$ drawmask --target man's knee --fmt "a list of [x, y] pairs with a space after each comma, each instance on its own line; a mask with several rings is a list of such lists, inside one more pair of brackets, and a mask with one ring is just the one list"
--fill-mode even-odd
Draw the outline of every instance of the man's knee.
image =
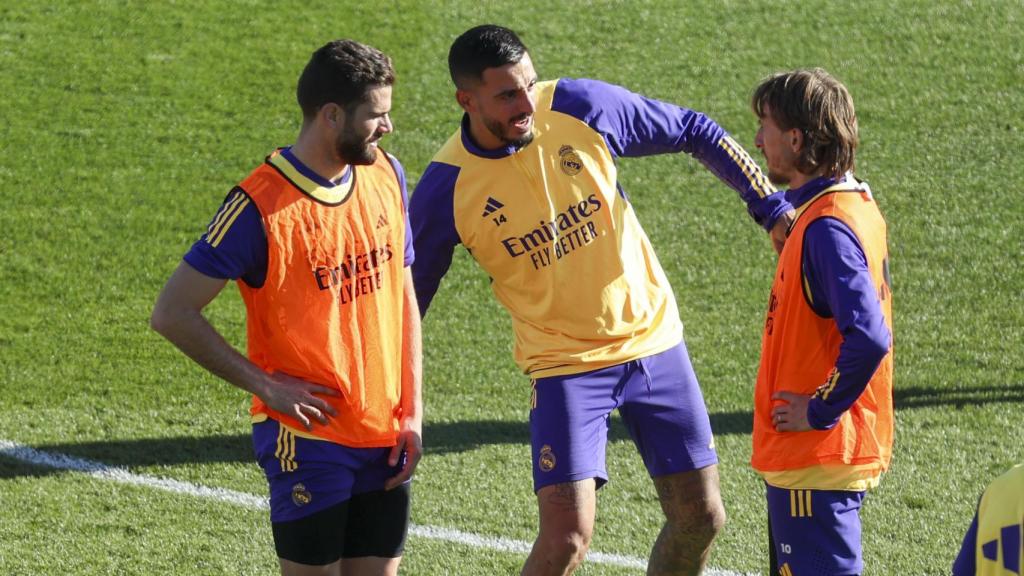
[[540, 532], [540, 538], [544, 540], [547, 547], [554, 557], [569, 559], [571, 565], [577, 564], [583, 560], [589, 548], [592, 535], [592, 529], [585, 529]]
[[713, 536], [719, 533], [724, 526], [727, 518], [725, 510], [720, 498], [712, 500], [705, 500], [698, 505], [687, 510], [685, 514], [679, 515], [676, 520], [684, 526], [693, 529], [703, 527], [704, 531], [709, 533]]
[[558, 557], [580, 561], [588, 549], [593, 535], [595, 507], [595, 485], [593, 479], [556, 485], [543, 488], [537, 493], [540, 505], [540, 531], [539, 538], [545, 548]]
[[667, 522], [670, 529], [682, 531], [693, 536], [703, 536], [710, 540], [722, 529], [726, 521], [726, 513], [720, 496], [717, 467], [713, 466], [704, 469], [656, 478], [655, 483]]

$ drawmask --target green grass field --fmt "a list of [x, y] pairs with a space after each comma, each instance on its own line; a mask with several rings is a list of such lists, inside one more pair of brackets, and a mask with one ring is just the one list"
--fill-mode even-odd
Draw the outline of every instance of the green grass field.
[[[8, 0], [0, 4], [0, 534], [0, 574], [268, 574], [277, 570], [265, 510], [42, 465], [7, 448], [17, 445], [119, 467], [136, 474], [264, 497], [266, 483], [250, 455], [246, 395], [199, 369], [146, 326], [160, 287], [231, 188], [275, 147], [290, 144], [299, 127], [293, 86], [310, 53], [329, 39], [352, 36], [392, 54], [399, 74], [393, 116], [397, 129], [383, 144], [403, 160], [412, 185], [460, 118], [444, 64], [450, 40], [472, 25], [492, 21], [520, 30], [542, 78], [592, 76], [706, 112], [751, 150], [756, 123], [747, 101], [758, 80], [777, 69], [821, 65], [845, 81], [855, 98], [862, 132], [857, 174], [869, 181], [889, 222], [895, 299], [897, 441], [893, 467], [863, 509], [867, 574], [946, 574], [985, 483], [1024, 457], [1024, 163], [1024, 2], [1009, 1], [717, 2], [293, 2], [36, 2]], [[760, 327], [775, 261], [766, 237], [749, 221], [738, 199], [691, 158], [669, 156], [623, 161], [621, 178], [675, 288], [690, 350], [716, 430], [728, 524], [710, 561], [720, 571], [762, 573], [766, 564], [763, 489], [749, 467], [752, 387], [760, 346]], [[461, 251], [425, 322], [425, 454], [415, 484], [414, 524], [489, 538], [532, 541], [536, 523], [527, 439], [528, 382], [512, 365], [508, 317], [494, 304], [485, 277]], [[609, 449], [610, 483], [600, 494], [595, 551], [643, 559], [661, 523], [653, 488], [624, 431], [616, 424]], [[523, 553], [435, 539], [422, 532], [410, 537], [404, 574], [491, 575], [517, 572]], [[244, 310], [233, 288], [211, 305], [208, 317], [233, 343], [244, 347]], [[590, 575], [633, 574], [639, 569], [590, 562], [579, 573]]]

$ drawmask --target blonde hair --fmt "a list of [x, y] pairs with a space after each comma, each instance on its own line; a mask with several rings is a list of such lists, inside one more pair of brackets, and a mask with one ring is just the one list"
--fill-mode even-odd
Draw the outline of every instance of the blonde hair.
[[762, 119], [766, 107], [770, 109], [771, 117], [782, 130], [798, 129], [803, 133], [804, 144], [796, 166], [801, 173], [837, 177], [853, 169], [858, 138], [857, 122], [852, 98], [844, 85], [820, 67], [777, 73], [763, 80], [752, 96], [752, 109]]

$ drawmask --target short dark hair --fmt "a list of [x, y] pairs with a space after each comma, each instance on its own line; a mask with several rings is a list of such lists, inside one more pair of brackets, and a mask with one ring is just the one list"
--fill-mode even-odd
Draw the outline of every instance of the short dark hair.
[[391, 59], [378, 49], [352, 40], [340, 39], [328, 43], [315, 51], [301, 74], [297, 86], [297, 99], [305, 119], [312, 118], [326, 103], [334, 103], [349, 111], [366, 101], [367, 93], [373, 88], [393, 85], [395, 77]]
[[853, 169], [858, 139], [858, 131], [854, 105], [850, 93], [842, 83], [820, 67], [777, 73], [763, 80], [753, 94], [751, 103], [754, 112], [760, 118], [764, 117], [765, 106], [770, 107], [772, 119], [782, 130], [799, 129], [804, 134], [804, 146], [796, 166], [802, 173], [838, 177]]
[[468, 82], [480, 82], [486, 69], [518, 63], [528, 50], [513, 30], [495, 25], [480, 25], [466, 31], [453, 42], [448, 55], [449, 70], [454, 84], [459, 88], [466, 88]]

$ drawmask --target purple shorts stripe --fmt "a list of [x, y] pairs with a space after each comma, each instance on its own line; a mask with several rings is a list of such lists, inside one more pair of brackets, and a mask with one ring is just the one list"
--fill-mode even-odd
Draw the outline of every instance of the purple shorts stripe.
[[820, 575], [840, 576], [861, 574], [863, 570], [861, 550], [861, 527], [859, 512], [865, 492], [786, 489], [766, 485], [769, 520], [776, 559], [780, 573], [788, 573], [793, 576]]
[[296, 436], [272, 418], [253, 425], [253, 441], [256, 458], [266, 475], [270, 490], [271, 522], [283, 522], [299, 519], [349, 499], [354, 495], [383, 489], [385, 480], [398, 474], [403, 463], [393, 468], [387, 465], [390, 448], [353, 448], [322, 440], [315, 440]]
[[660, 354], [589, 372], [538, 379], [534, 383], [534, 403], [530, 415], [531, 440], [535, 491], [549, 485], [591, 478], [596, 478], [599, 487], [608, 480], [605, 457], [610, 414], [614, 409], [618, 410], [651, 476], [659, 476], [698, 469], [717, 463], [708, 414], [684, 342]]

